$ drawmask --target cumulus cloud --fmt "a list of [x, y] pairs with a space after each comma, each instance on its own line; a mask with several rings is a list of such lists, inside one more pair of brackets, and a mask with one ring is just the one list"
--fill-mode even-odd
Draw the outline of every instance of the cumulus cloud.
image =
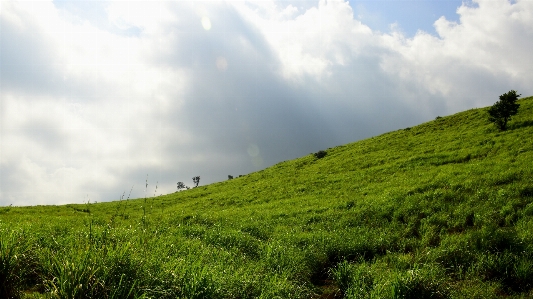
[[[132, 196], [152, 195], [158, 183], [158, 194], [174, 192], [178, 180], [192, 186], [191, 176], [201, 175], [201, 185], [226, 179], [228, 174], [245, 174], [284, 160], [407, 126], [461, 110], [489, 105], [503, 92], [514, 89], [525, 95], [531, 94], [533, 26], [532, 1], [480, 0], [458, 8], [458, 22], [451, 22], [442, 17], [435, 20], [436, 36], [420, 31], [412, 39], [397, 31], [382, 34], [361, 22], [347, 2], [338, 0], [316, 2], [282, 1], [200, 2], [82, 2], [83, 10], [73, 2], [61, 5], [51, 2], [2, 2], [0, 10], [0, 205], [56, 204], [74, 202], [115, 200], [134, 185]], [[144, 189], [148, 174], [149, 189]]]

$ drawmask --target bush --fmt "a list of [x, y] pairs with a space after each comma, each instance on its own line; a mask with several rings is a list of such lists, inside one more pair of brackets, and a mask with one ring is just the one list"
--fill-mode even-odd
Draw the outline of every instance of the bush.
[[490, 107], [488, 111], [489, 117], [489, 121], [493, 122], [498, 128], [502, 131], [506, 130], [507, 126], [507, 122], [512, 119], [510, 118], [518, 113], [518, 109], [520, 105], [515, 103], [520, 95], [521, 94], [517, 94], [515, 90], [512, 90], [504, 94], [499, 97], [500, 100]]
[[314, 156], [318, 159], [320, 159], [326, 156], [327, 154], [327, 152], [323, 150], [321, 150], [316, 153], [314, 153]]

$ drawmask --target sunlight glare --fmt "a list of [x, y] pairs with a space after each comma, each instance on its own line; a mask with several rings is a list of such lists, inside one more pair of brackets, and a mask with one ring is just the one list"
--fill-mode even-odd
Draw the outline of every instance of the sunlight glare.
[[249, 144], [247, 151], [248, 153], [251, 157], [255, 157], [259, 155], [259, 147], [255, 144]]
[[216, 62], [216, 66], [219, 71], [224, 71], [226, 70], [228, 66], [228, 62], [227, 61], [224, 57], [221, 56], [217, 58]]
[[203, 28], [207, 31], [211, 29], [211, 22], [209, 18], [204, 16], [204, 18], [203, 16], [201, 20], [202, 26]]

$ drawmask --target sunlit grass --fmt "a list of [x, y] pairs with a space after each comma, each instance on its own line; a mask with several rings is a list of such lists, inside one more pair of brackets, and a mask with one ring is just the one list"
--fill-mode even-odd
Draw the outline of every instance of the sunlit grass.
[[322, 295], [337, 298], [525, 298], [533, 296], [533, 141], [533, 98], [519, 100], [521, 107], [505, 132], [499, 132], [487, 119], [486, 109], [475, 109], [353, 143], [329, 149], [319, 155], [312, 154], [231, 180], [163, 196], [121, 200], [114, 202], [64, 206], [0, 207], [0, 277], [3, 281], [0, 297], [45, 298], [318, 298]]

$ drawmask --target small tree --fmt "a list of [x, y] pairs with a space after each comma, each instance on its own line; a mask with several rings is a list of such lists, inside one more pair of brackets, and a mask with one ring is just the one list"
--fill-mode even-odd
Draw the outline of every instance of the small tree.
[[195, 187], [198, 187], [200, 179], [200, 176], [196, 176], [192, 178], [193, 180], [193, 184], [194, 182]]
[[178, 192], [179, 191], [183, 189], [187, 189], [187, 187], [183, 182], [178, 182], [177, 185]]
[[518, 113], [518, 109], [520, 105], [516, 103], [520, 94], [517, 94], [515, 90], [512, 90], [504, 94], [499, 97], [500, 100], [490, 107], [488, 111], [489, 117], [489, 121], [493, 122], [501, 131], [505, 131], [507, 128], [507, 122], [512, 119], [510, 118]]

